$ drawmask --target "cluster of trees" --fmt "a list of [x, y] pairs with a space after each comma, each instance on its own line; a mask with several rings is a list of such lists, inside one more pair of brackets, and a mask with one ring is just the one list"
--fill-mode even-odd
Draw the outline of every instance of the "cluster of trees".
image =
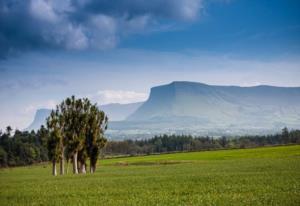
[[148, 154], [169, 152], [182, 151], [197, 151], [206, 150], [225, 149], [244, 148], [257, 147], [271, 145], [296, 144], [300, 144], [300, 130], [295, 130], [289, 131], [285, 127], [280, 134], [268, 135], [247, 136], [233, 137], [223, 137], [219, 138], [207, 137], [194, 137], [190, 135], [164, 135], [156, 136], [150, 139], [144, 140], [136, 140], [112, 141], [108, 142], [104, 149], [104, 153], [107, 155], [131, 155]]
[[39, 132], [31, 132], [15, 130], [14, 135], [12, 135], [12, 129], [9, 125], [4, 133], [0, 132], [0, 167], [14, 166], [25, 165], [42, 162], [48, 161], [47, 139], [45, 139], [45, 136]]
[[[86, 173], [86, 162], [88, 158], [90, 161], [90, 173], [95, 172], [100, 149], [104, 147], [107, 141], [104, 136], [104, 132], [107, 128], [108, 119], [104, 112], [98, 109], [97, 104], [92, 104], [87, 98], [81, 99], [76, 99], [73, 95], [70, 99], [69, 97], [56, 107], [56, 110], [53, 110], [47, 120], [47, 129], [41, 127], [40, 132], [44, 130], [48, 140], [47, 142], [49, 158], [52, 162], [53, 166], [53, 175], [56, 175], [56, 163], [60, 162], [60, 175], [64, 174], [64, 161], [66, 160], [68, 164], [70, 160], [72, 161], [74, 174], [82, 173]], [[67, 167], [67, 173], [68, 171], [68, 166]]]

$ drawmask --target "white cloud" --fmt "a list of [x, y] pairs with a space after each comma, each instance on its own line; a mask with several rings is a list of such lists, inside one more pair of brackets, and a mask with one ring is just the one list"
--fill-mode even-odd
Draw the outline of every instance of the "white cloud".
[[51, 5], [51, 1], [39, 0], [32, 0], [30, 3], [30, 8], [31, 14], [35, 17], [39, 19], [53, 23], [54, 23], [58, 20], [58, 16], [56, 14], [53, 9], [53, 6]]
[[202, 6], [202, 1], [192, 0], [187, 0], [185, 1], [181, 1], [181, 5], [179, 5], [179, 10], [182, 10], [181, 17], [187, 20], [192, 20], [196, 18], [199, 10]]
[[119, 103], [123, 104], [137, 102], [144, 101], [147, 99], [148, 95], [149, 94], [138, 92], [133, 91], [113, 90], [100, 90], [102, 91], [98, 91], [96, 94], [87, 96], [93, 100], [91, 101], [95, 101], [99, 104], [104, 105], [102, 104], [115, 103]]

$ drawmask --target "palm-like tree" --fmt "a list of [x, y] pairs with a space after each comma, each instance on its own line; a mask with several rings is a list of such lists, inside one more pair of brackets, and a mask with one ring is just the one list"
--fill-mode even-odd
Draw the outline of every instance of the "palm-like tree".
[[49, 159], [52, 161], [52, 173], [55, 177], [57, 175], [56, 168], [56, 162], [59, 160], [61, 151], [61, 137], [62, 139], [61, 133], [61, 129], [59, 123], [58, 115], [58, 111], [56, 110], [57, 111], [52, 111], [50, 115], [47, 119], [47, 126], [50, 134], [47, 142], [48, 148]]
[[67, 148], [69, 155], [67, 155], [72, 157], [73, 169], [73, 173], [78, 174], [78, 168], [77, 164], [78, 160], [78, 151], [80, 147], [81, 142], [80, 141], [80, 126], [81, 105], [81, 101], [78, 100], [77, 101], [73, 95], [71, 98], [67, 98], [65, 101], [64, 113], [63, 114], [65, 118], [65, 122], [64, 129], [66, 136]]
[[91, 173], [95, 171], [100, 149], [104, 147], [106, 140], [104, 137], [104, 132], [107, 128], [108, 119], [104, 112], [99, 110], [96, 104], [92, 105], [88, 99], [77, 99], [73, 96], [65, 100], [57, 107], [55, 113], [53, 110], [50, 116], [47, 120], [47, 125], [51, 135], [49, 139], [49, 148], [51, 152], [51, 159], [53, 162], [53, 167], [56, 167], [55, 163], [59, 158], [60, 162], [60, 173], [64, 174], [64, 160], [66, 156], [67, 164], [72, 157], [73, 169], [73, 173], [78, 174], [78, 171], [82, 173], [86, 173], [86, 160], [90, 158]]
[[91, 108], [91, 112], [89, 117], [88, 128], [86, 139], [88, 156], [89, 156], [90, 160], [90, 171], [91, 173], [95, 172], [96, 168], [96, 166], [100, 151], [100, 149], [104, 147], [107, 141], [104, 136], [104, 132], [107, 128], [108, 118], [105, 114], [104, 112], [99, 110], [95, 104]]

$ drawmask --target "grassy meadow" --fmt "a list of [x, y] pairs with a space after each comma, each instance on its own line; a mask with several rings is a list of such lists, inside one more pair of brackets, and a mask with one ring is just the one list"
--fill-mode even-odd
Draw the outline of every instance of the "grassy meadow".
[[100, 160], [95, 174], [77, 175], [70, 174], [63, 176], [52, 177], [51, 172], [51, 165], [45, 164], [23, 167], [4, 169], [0, 169], [0, 205], [6, 206], [13, 205], [120, 205], [225, 205], [300, 205], [300, 145], [294, 146], [284, 146], [249, 149], [215, 151], [180, 153], [135, 157], [117, 158]]

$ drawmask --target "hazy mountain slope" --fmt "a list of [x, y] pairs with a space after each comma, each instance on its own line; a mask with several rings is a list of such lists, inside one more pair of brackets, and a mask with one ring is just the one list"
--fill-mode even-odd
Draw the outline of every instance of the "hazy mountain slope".
[[[106, 134], [113, 139], [136, 138], [144, 138], [153, 136], [154, 134], [171, 133], [201, 135], [211, 135], [218, 136], [222, 135], [259, 134], [263, 134], [280, 131], [285, 126], [292, 128], [300, 128], [300, 87], [290, 88], [267, 86], [244, 87], [232, 86], [215, 86], [192, 82], [173, 82], [171, 84], [153, 87], [147, 101], [143, 103], [136, 103], [124, 105], [118, 104], [110, 104], [99, 107], [106, 112], [110, 119], [108, 130]], [[28, 129], [34, 129], [38, 128], [49, 113], [45, 110], [38, 110], [34, 121]]]
[[136, 103], [123, 104], [115, 103], [109, 104], [100, 106], [100, 109], [104, 111], [108, 116], [110, 121], [119, 121], [124, 120], [131, 114], [137, 110], [143, 103], [144, 102], [138, 102]]
[[50, 115], [51, 111], [50, 109], [38, 109], [35, 114], [33, 122], [24, 130], [28, 130], [26, 131], [36, 130], [38, 129], [42, 126], [40, 125], [45, 125], [46, 121], [46, 118]]
[[228, 125], [233, 124], [247, 124], [258, 125], [262, 123], [266, 126], [275, 125], [279, 122], [290, 124], [294, 124], [300, 120], [300, 88], [289, 88], [266, 86], [245, 87], [229, 86], [213, 86], [199, 83], [189, 82], [174, 82], [170, 84], [152, 88], [149, 99], [126, 120], [133, 121], [144, 121], [167, 120], [173, 121], [175, 119], [181, 120], [188, 117], [205, 120], [208, 123], [224, 124]]
[[[100, 106], [100, 109], [104, 111], [108, 116], [110, 121], [119, 121], [124, 120], [131, 114], [140, 106], [141, 106], [143, 102], [136, 102], [138, 103], [120, 104], [116, 103], [104, 105]], [[51, 110], [49, 109], [41, 109], [37, 110], [33, 121], [28, 128], [24, 129], [27, 130], [37, 130], [41, 125], [45, 124], [46, 117], [47, 118], [50, 114]]]

